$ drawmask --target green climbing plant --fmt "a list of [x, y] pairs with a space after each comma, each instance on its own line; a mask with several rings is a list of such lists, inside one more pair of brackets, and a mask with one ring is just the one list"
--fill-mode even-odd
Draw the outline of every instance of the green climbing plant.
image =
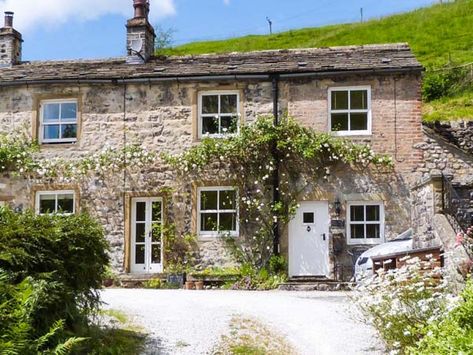
[[[232, 180], [239, 191], [238, 195], [240, 210], [240, 238], [227, 238], [229, 247], [239, 262], [252, 265], [258, 269], [265, 267], [273, 254], [272, 245], [274, 237], [273, 223], [277, 221], [282, 228], [288, 223], [294, 214], [301, 196], [312, 186], [329, 179], [333, 168], [340, 164], [348, 165], [356, 169], [391, 169], [393, 165], [391, 157], [374, 153], [369, 146], [355, 144], [347, 140], [338, 138], [326, 133], [319, 133], [300, 124], [290, 117], [284, 117], [279, 126], [274, 126], [272, 117], [261, 117], [251, 124], [243, 126], [239, 135], [233, 135], [220, 139], [204, 138], [201, 143], [178, 155], [165, 155], [164, 159], [179, 172], [183, 183], [187, 183], [190, 179], [197, 179], [207, 172], [218, 170], [225, 171], [226, 180]], [[273, 177], [277, 169], [280, 182], [278, 190], [280, 197], [279, 201], [273, 203]]]

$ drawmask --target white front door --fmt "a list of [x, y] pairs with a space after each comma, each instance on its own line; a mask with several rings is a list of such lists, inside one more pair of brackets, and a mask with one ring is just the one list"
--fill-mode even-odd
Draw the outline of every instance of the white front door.
[[289, 223], [289, 276], [329, 276], [329, 258], [328, 254], [329, 238], [329, 214], [327, 201], [309, 201], [305, 202], [301, 202], [295, 216]]
[[163, 271], [163, 266], [162, 262], [163, 258], [162, 237], [163, 205], [161, 198], [132, 198], [131, 255], [131, 273], [158, 273]]

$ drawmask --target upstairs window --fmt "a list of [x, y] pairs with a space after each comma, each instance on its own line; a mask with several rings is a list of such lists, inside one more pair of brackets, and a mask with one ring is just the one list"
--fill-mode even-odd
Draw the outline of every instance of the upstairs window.
[[330, 122], [331, 131], [339, 135], [356, 135], [371, 134], [371, 93], [369, 87], [350, 87], [348, 88], [331, 88], [329, 91], [329, 100]]
[[209, 188], [200, 188], [198, 192], [198, 225], [199, 235], [206, 237], [213, 237], [226, 234], [233, 236], [238, 236], [238, 223], [237, 190], [230, 187], [211, 187]]
[[240, 106], [239, 92], [208, 92], [199, 94], [199, 132], [198, 137], [201, 138], [206, 136], [213, 137], [220, 137], [232, 134], [237, 134], [239, 130]]
[[46, 101], [42, 101], [40, 108], [40, 142], [44, 144], [65, 143], [73, 143], [77, 141], [77, 129], [78, 125], [77, 114], [77, 100], [50, 100]]
[[347, 232], [348, 236], [348, 244], [381, 244], [384, 240], [384, 206], [382, 202], [349, 202], [347, 210], [348, 214], [347, 218], [348, 222], [348, 228]]
[[75, 213], [75, 191], [40, 191], [36, 193], [36, 210], [37, 214], [51, 214], [70, 215]]

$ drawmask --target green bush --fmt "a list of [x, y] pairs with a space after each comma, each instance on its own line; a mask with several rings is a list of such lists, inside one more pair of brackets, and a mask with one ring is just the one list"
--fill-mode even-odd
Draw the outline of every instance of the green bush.
[[427, 329], [427, 335], [419, 342], [418, 347], [411, 347], [408, 353], [415, 354], [423, 354], [427, 355], [434, 354], [473, 354], [473, 281], [469, 281], [465, 289], [461, 295], [461, 302], [458, 307], [454, 309], [442, 320], [430, 324]]
[[444, 97], [451, 96], [469, 89], [471, 90], [472, 83], [472, 79], [469, 75], [469, 69], [460, 67], [451, 69], [446, 68], [444, 71], [429, 71], [424, 75], [422, 94], [425, 101], [430, 101]]
[[62, 319], [66, 320], [66, 328], [71, 330], [89, 315], [98, 309], [100, 303], [98, 291], [101, 287], [106, 268], [109, 261], [107, 252], [108, 246], [101, 226], [87, 214], [68, 216], [47, 215], [39, 216], [30, 211], [18, 214], [6, 208], [0, 208], [0, 268], [12, 275], [11, 284], [20, 284], [24, 279], [29, 278], [38, 282], [47, 282], [50, 286], [47, 293], [47, 298], [43, 300], [36, 313], [32, 315], [32, 327], [40, 333], [43, 329], [47, 329], [58, 320]]
[[63, 332], [63, 321], [59, 320], [51, 324], [47, 332], [43, 331], [40, 336], [33, 327], [34, 319], [38, 313], [43, 311], [44, 304], [49, 304], [51, 300], [50, 293], [54, 293], [60, 286], [57, 282], [42, 280], [35, 280], [29, 276], [17, 284], [13, 283], [12, 275], [4, 271], [0, 270], [0, 354], [18, 355], [40, 354], [47, 354], [51, 353], [58, 354], [65, 354], [70, 352], [74, 346], [83, 341], [83, 338], [73, 338], [65, 339]]

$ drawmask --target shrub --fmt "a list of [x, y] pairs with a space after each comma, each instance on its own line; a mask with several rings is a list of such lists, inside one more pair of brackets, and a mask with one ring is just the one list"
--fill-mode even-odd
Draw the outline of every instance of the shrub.
[[451, 96], [456, 94], [465, 90], [471, 89], [471, 81], [472, 79], [469, 75], [468, 67], [460, 67], [451, 69], [446, 67], [444, 71], [431, 71], [426, 74], [423, 81], [422, 95], [426, 101], [430, 101], [441, 98], [445, 96]]
[[196, 237], [190, 234], [182, 235], [177, 235], [175, 225], [163, 226], [164, 245], [166, 258], [166, 271], [180, 273], [189, 269], [194, 265], [196, 250], [198, 249]]
[[51, 300], [50, 293], [54, 293], [60, 285], [56, 282], [43, 280], [35, 280], [29, 276], [17, 284], [12, 283], [13, 276], [0, 269], [0, 354], [19, 354], [23, 355], [34, 354], [47, 354], [51, 353], [60, 354], [65, 354], [71, 351], [73, 347], [84, 340], [83, 338], [70, 338], [66, 340], [63, 334], [63, 321], [59, 320], [51, 324], [47, 333], [41, 332], [41, 335], [37, 335], [38, 332], [33, 328], [34, 318], [42, 311], [45, 304], [49, 304]]
[[241, 266], [241, 279], [232, 286], [233, 289], [256, 290], [269, 290], [277, 288], [279, 285], [287, 280], [287, 260], [282, 256], [272, 256], [268, 262], [267, 266], [259, 269], [254, 267], [254, 265], [248, 263]]
[[429, 325], [426, 330], [426, 336], [419, 342], [418, 347], [413, 347], [409, 348], [409, 353], [414, 354], [473, 354], [473, 282], [470, 279], [460, 297], [461, 301], [458, 307], [454, 309], [443, 319]]
[[33, 315], [33, 328], [39, 331], [47, 329], [57, 320], [64, 319], [68, 329], [84, 320], [90, 314], [97, 310], [100, 302], [98, 291], [101, 287], [106, 267], [109, 261], [107, 253], [108, 245], [104, 237], [102, 227], [87, 214], [68, 216], [47, 215], [39, 216], [30, 211], [18, 214], [3, 207], [0, 211], [0, 268], [12, 275], [12, 284], [18, 284], [28, 277], [39, 282], [44, 281], [51, 285], [48, 291], [48, 298], [41, 304], [40, 311]]
[[379, 332], [390, 350], [404, 352], [407, 347], [415, 345], [427, 332], [427, 328], [429, 324], [442, 318], [452, 304], [452, 298], [446, 291], [446, 282], [440, 280], [441, 272], [438, 268], [433, 268], [434, 261], [421, 262], [419, 258], [405, 258], [405, 265], [400, 268], [387, 271], [366, 280], [356, 287], [354, 298], [363, 313]]

